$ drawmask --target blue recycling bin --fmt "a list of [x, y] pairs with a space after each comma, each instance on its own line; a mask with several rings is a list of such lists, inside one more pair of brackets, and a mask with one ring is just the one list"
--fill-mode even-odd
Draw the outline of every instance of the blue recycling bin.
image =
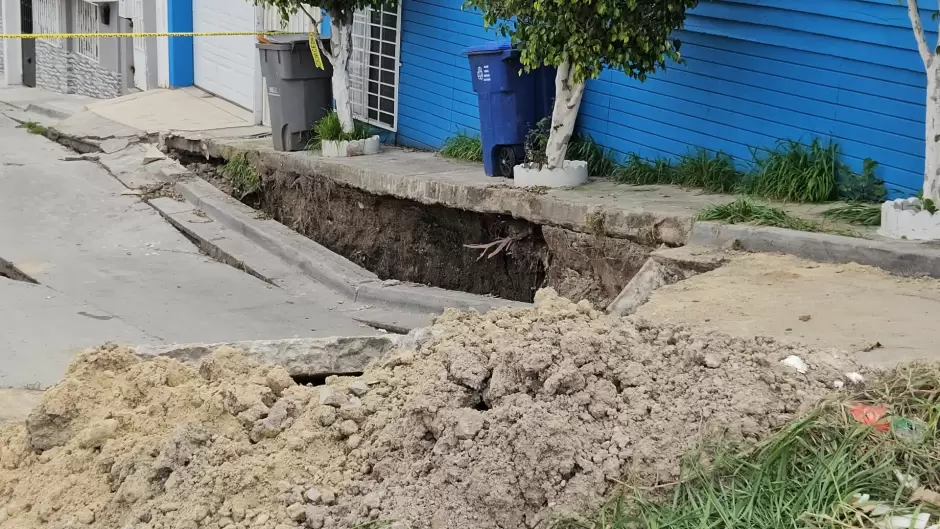
[[524, 144], [527, 133], [537, 122], [551, 112], [551, 102], [547, 104], [539, 85], [539, 79], [546, 77], [553, 79], [554, 75], [529, 73], [520, 75], [522, 68], [519, 58], [520, 52], [504, 42], [487, 44], [466, 49], [469, 60], [474, 91], [478, 94], [480, 126], [485, 173], [490, 176], [502, 176], [511, 177], [514, 165], [524, 162]]

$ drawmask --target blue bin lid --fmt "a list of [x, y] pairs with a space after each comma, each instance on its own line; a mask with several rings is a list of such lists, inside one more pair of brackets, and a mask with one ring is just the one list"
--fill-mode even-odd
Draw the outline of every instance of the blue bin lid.
[[465, 49], [464, 51], [467, 55], [499, 53], [511, 49], [512, 47], [510, 42], [490, 42], [485, 44], [470, 47]]

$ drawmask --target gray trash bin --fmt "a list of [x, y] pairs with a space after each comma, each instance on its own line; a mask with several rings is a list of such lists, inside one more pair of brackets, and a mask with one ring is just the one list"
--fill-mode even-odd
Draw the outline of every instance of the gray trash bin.
[[[258, 43], [263, 75], [266, 79], [274, 148], [279, 151], [292, 151], [303, 150], [310, 139], [312, 126], [332, 108], [331, 80], [332, 70], [327, 58], [323, 57], [324, 70], [319, 69], [314, 62], [309, 46], [308, 35], [269, 36], [269, 43]], [[329, 49], [328, 40], [324, 45]]]

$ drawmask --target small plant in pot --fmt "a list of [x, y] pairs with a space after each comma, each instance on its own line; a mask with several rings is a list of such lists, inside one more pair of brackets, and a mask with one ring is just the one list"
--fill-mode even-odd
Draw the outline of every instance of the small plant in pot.
[[318, 121], [313, 128], [313, 138], [307, 149], [319, 148], [324, 157], [344, 157], [371, 154], [377, 154], [380, 150], [380, 140], [378, 135], [374, 135], [368, 125], [355, 121], [351, 131], [347, 132], [344, 128], [337, 112], [331, 111]]
[[501, 35], [511, 37], [513, 43], [520, 51], [520, 60], [525, 70], [530, 71], [543, 66], [556, 66], [555, 100], [546, 142], [544, 163], [529, 162], [515, 167], [515, 185], [563, 186], [580, 184], [587, 180], [587, 163], [583, 161], [565, 161], [565, 155], [572, 136], [587, 80], [598, 78], [605, 69], [617, 69], [642, 82], [650, 74], [666, 66], [667, 60], [679, 60], [679, 41], [670, 38], [671, 32], [682, 27], [687, 9], [695, 7], [699, 0], [583, 0], [575, 2], [568, 0], [467, 0], [466, 6], [481, 9], [486, 27], [495, 26]]

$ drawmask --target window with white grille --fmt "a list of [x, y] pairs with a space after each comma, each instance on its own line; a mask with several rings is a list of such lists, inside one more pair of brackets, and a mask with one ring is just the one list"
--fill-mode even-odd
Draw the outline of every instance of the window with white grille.
[[354, 116], [359, 120], [393, 131], [397, 131], [397, 98], [399, 63], [401, 4], [400, 0], [396, 10], [373, 9], [369, 8], [355, 12], [353, 27], [353, 52], [349, 62], [350, 84], [350, 97]]
[[[59, 6], [59, 0], [34, 0], [33, 9], [34, 33], [39, 34], [48, 34], [53, 33], [57, 34], [65, 32], [61, 24]], [[39, 39], [62, 48], [64, 43], [64, 39], [52, 38]]]
[[[75, 0], [74, 20], [74, 32], [92, 34], [99, 32], [99, 25], [98, 10], [96, 4], [90, 3], [83, 0]], [[99, 61], [99, 39], [91, 37], [80, 37], [75, 39], [75, 51], [81, 55], [95, 61]]]

